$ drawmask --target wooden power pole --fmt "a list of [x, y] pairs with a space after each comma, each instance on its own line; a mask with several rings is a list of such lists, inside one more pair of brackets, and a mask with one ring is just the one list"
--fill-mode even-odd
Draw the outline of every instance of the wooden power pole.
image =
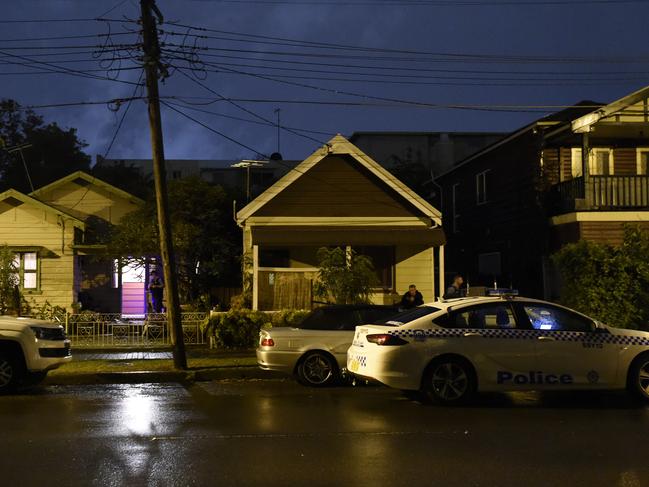
[[179, 303], [177, 278], [168, 207], [166, 176], [158, 85], [158, 76], [160, 52], [156, 22], [152, 14], [153, 10], [162, 22], [162, 16], [155, 4], [155, 0], [140, 0], [143, 35], [144, 65], [148, 98], [148, 112], [152, 150], [153, 170], [155, 186], [160, 244], [166, 290], [168, 322], [173, 349], [174, 366], [179, 369], [186, 369], [187, 365]]

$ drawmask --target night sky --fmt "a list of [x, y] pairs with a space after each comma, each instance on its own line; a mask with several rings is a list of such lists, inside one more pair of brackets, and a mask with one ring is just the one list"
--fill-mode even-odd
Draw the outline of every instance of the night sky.
[[[160, 87], [164, 102], [208, 126], [213, 132], [163, 105], [165, 149], [167, 158], [232, 159], [277, 151], [277, 128], [266, 124], [276, 120], [275, 108], [280, 108], [281, 125], [306, 131], [301, 136], [282, 130], [280, 150], [285, 159], [302, 159], [337, 132], [348, 136], [355, 131], [509, 131], [564, 106], [586, 99], [609, 102], [649, 84], [649, 50], [645, 36], [649, 7], [648, 1], [564, 0], [428, 0], [399, 1], [379, 0], [291, 0], [282, 1], [157, 0], [166, 22], [161, 25], [163, 48], [171, 76]], [[17, 100], [23, 106], [97, 102], [143, 95], [134, 85], [113, 80], [137, 82], [141, 72], [129, 57], [138, 56], [138, 24], [129, 21], [140, 17], [138, 0], [26, 0], [15, 2], [4, 1], [0, 39], [0, 96]], [[47, 119], [66, 127], [76, 127], [94, 161], [96, 154], [105, 154], [112, 137], [117, 133], [108, 158], [149, 158], [151, 153], [145, 102], [136, 100], [118, 106], [103, 104], [35, 109]], [[64, 19], [93, 19], [99, 16], [115, 20], [108, 22], [91, 20], [59, 22]], [[469, 106], [473, 109], [450, 109], [449, 105]], [[51, 22], [6, 22], [20, 20], [47, 20]], [[193, 30], [186, 26], [206, 28], [210, 31]], [[128, 106], [122, 127], [116, 130]], [[242, 144], [227, 140], [215, 130]], [[124, 59], [109, 62], [113, 55]]]

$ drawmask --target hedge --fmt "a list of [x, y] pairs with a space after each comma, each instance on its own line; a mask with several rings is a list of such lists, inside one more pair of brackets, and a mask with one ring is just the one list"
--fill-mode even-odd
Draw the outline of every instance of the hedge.
[[203, 330], [206, 336], [215, 338], [217, 347], [232, 348], [255, 348], [258, 342], [259, 332], [262, 327], [277, 326], [297, 326], [310, 311], [304, 310], [284, 310], [273, 313], [268, 313], [246, 309], [238, 309], [212, 315], [203, 325]]

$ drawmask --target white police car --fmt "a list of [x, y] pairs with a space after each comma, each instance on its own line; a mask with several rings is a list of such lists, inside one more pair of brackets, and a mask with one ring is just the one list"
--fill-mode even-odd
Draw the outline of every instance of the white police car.
[[347, 370], [356, 376], [377, 380], [391, 387], [409, 391], [421, 391], [441, 403], [452, 404], [463, 402], [476, 391], [626, 389], [649, 402], [649, 333], [609, 327], [573, 310], [549, 302], [517, 297], [469, 297], [431, 303], [404, 312], [383, 323], [357, 326], [352, 346], [347, 352]]

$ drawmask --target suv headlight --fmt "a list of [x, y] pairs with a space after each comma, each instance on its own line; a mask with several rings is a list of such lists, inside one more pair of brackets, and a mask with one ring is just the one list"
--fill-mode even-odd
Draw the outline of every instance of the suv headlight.
[[65, 333], [63, 327], [51, 328], [42, 327], [34, 326], [30, 326], [31, 329], [37, 339], [42, 340], [65, 340]]

